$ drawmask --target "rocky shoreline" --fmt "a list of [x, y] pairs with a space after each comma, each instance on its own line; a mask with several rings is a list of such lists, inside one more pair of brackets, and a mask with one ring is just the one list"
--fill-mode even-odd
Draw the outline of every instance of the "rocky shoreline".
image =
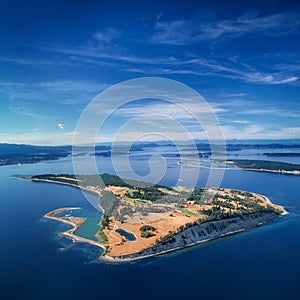
[[271, 221], [280, 215], [273, 213], [254, 213], [256, 214], [245, 215], [223, 220], [210, 221], [192, 226], [159, 242], [152, 246], [139, 252], [128, 255], [113, 257], [105, 256], [99, 258], [102, 260], [114, 262], [130, 261], [142, 259], [175, 251], [189, 247], [212, 240], [231, 235], [244, 231], [248, 231]]

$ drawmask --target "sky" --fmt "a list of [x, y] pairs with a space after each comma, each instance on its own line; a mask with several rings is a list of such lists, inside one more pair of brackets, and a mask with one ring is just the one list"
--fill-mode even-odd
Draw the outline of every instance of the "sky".
[[[161, 77], [177, 81], [190, 87], [202, 96], [212, 108], [219, 121], [226, 139], [279, 139], [300, 138], [300, 4], [295, 1], [125, 1], [4, 1], [0, 1], [0, 142], [35, 144], [71, 144], [78, 120], [86, 107], [102, 91], [124, 81], [141, 77]], [[205, 132], [171, 104], [155, 99], [142, 99], [128, 104], [110, 115], [97, 141], [111, 141], [118, 130], [126, 127], [121, 140], [147, 132], [158, 132], [156, 136], [147, 135], [146, 140], [157, 139], [161, 136], [171, 139], [184, 139], [172, 122], [166, 122], [166, 116], [181, 123], [194, 138], [203, 138]], [[101, 119], [105, 111], [114, 106], [113, 99], [102, 102], [97, 113]], [[195, 100], [192, 112], [201, 110], [201, 105]], [[137, 119], [147, 113], [141, 121]]]

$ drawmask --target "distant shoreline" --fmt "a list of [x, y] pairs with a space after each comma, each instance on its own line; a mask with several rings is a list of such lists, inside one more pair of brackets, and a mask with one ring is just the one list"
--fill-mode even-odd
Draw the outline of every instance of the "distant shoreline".
[[255, 168], [245, 168], [236, 166], [233, 164], [231, 165], [234, 165], [234, 168], [224, 167], [214, 167], [204, 166], [199, 164], [195, 162], [179, 162], [181, 161], [177, 162], [178, 165], [182, 165], [188, 167], [192, 167], [208, 169], [217, 170], [221, 170], [240, 171], [252, 171], [259, 172], [274, 173], [286, 175], [290, 175], [299, 176], [300, 174], [300, 170], [291, 171], [287, 170], [275, 170]]

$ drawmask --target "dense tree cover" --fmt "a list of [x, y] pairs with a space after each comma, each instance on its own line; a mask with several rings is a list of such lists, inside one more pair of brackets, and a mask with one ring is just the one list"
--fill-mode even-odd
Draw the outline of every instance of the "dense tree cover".
[[140, 230], [141, 232], [150, 231], [148, 230], [152, 231], [155, 231], [156, 229], [156, 228], [150, 225], [145, 225], [141, 227]]
[[191, 194], [190, 195], [187, 200], [190, 201], [196, 201], [194, 202], [200, 205], [204, 203], [209, 201], [215, 197], [215, 193], [210, 191], [207, 189], [203, 187], [195, 187]]
[[126, 197], [131, 198], [138, 198], [144, 200], [148, 200], [154, 202], [160, 199], [166, 195], [163, 191], [159, 189], [161, 187], [159, 186], [155, 185], [150, 187], [145, 188], [141, 188], [139, 187], [135, 190], [131, 190], [126, 193]]
[[[91, 175], [80, 175], [58, 174], [59, 175], [52, 174], [47, 174], [32, 176], [31, 179], [49, 179], [64, 182], [68, 180], [57, 177], [64, 177], [74, 179], [78, 179], [78, 184], [83, 187], [88, 186], [100, 187], [111, 186], [117, 186], [126, 187], [138, 190], [139, 195], [144, 193], [146, 193], [145, 197], [152, 197], [149, 195], [154, 194], [163, 195], [165, 194], [157, 189], [162, 188], [168, 190], [172, 190], [172, 188], [166, 186], [158, 185], [154, 185], [150, 183], [127, 179], [120, 178], [119, 176], [106, 174], [97, 175], [99, 174]], [[76, 181], [72, 180], [71, 182], [73, 183]]]
[[[37, 179], [55, 179], [57, 177], [63, 177], [75, 179], [75, 175], [63, 174], [50, 174], [52, 173], [49, 174], [35, 175], [30, 178]], [[61, 178], [57, 178], [58, 180]]]
[[100, 226], [101, 230], [106, 229], [104, 228], [108, 227], [110, 220], [109, 222], [109, 218], [108, 216], [104, 214], [101, 219], [100, 224]]
[[146, 238], [148, 238], [155, 235], [154, 232], [156, 229], [156, 228], [150, 225], [145, 225], [140, 228], [141, 236], [141, 237]]
[[108, 239], [104, 232], [101, 230], [99, 232], [99, 242], [102, 244], [106, 244], [108, 243]]
[[[75, 178], [76, 180], [75, 175], [61, 174], [57, 175], [51, 174], [42, 174], [44, 175], [40, 175], [32, 176], [31, 179], [35, 179], [48, 180], [55, 181], [68, 184], [77, 185], [78, 185], [78, 182], [74, 180]], [[70, 178], [70, 180], [67, 179]], [[66, 178], [61, 178], [64, 177]]]
[[254, 205], [251, 209], [246, 209], [242, 207], [235, 211], [229, 210], [230, 211], [226, 211], [220, 206], [215, 206], [210, 209], [206, 209], [202, 210], [202, 213], [208, 216], [208, 220], [218, 220], [227, 219], [239, 216], [247, 215], [255, 213], [281, 213], [278, 211], [271, 206], [265, 207], [259, 205], [257, 206]]
[[147, 238], [151, 237], [155, 235], [153, 232], [149, 231], [144, 231], [146, 232], [141, 232], [141, 237], [143, 238]]
[[280, 162], [274, 161], [254, 160], [233, 160], [235, 165], [241, 168], [258, 169], [274, 170], [279, 171], [279, 170], [292, 171], [298, 171], [300, 170], [300, 166], [299, 164], [295, 164]]
[[230, 200], [225, 201], [221, 201], [216, 198], [212, 200], [211, 204], [216, 205], [214, 206], [219, 206], [224, 207], [230, 209], [234, 209], [234, 205], [233, 204], [228, 201]]
[[195, 187], [193, 191], [187, 200], [190, 201], [195, 201], [195, 203], [199, 204], [202, 199], [203, 193], [205, 189], [202, 187]]

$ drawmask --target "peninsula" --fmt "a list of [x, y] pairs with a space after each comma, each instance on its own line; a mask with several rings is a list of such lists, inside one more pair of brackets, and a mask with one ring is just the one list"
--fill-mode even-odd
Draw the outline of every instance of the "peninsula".
[[179, 165], [183, 165], [189, 167], [193, 167], [213, 169], [239, 170], [252, 171], [265, 172], [281, 174], [290, 175], [300, 175], [300, 164], [294, 164], [282, 162], [275, 161], [257, 160], [250, 160], [244, 159], [246, 160], [234, 159], [236, 160], [231, 159], [226, 161], [220, 161], [214, 160], [210, 162], [215, 165], [208, 166], [202, 165], [198, 162], [192, 161], [188, 161], [178, 162]]
[[61, 213], [71, 208], [61, 208], [47, 213], [45, 217], [73, 225], [73, 228], [62, 234], [76, 241], [88, 242], [104, 249], [100, 259], [116, 262], [140, 259], [188, 247], [211, 240], [254, 228], [266, 223], [279, 216], [286, 213], [282, 207], [272, 203], [263, 195], [225, 188], [213, 188], [205, 189], [201, 187], [190, 188], [184, 187], [178, 187], [174, 188], [126, 179], [122, 179], [117, 176], [106, 174], [101, 175], [101, 183], [99, 183], [99, 175], [85, 175], [77, 176], [66, 174], [55, 175], [51, 174], [46, 174], [23, 178], [35, 181], [70, 185], [99, 195], [99, 206], [103, 213], [99, 222], [99, 229], [95, 236], [97, 241], [91, 240], [77, 236], [76, 231], [87, 219], [75, 217], [69, 215], [61, 216]]

